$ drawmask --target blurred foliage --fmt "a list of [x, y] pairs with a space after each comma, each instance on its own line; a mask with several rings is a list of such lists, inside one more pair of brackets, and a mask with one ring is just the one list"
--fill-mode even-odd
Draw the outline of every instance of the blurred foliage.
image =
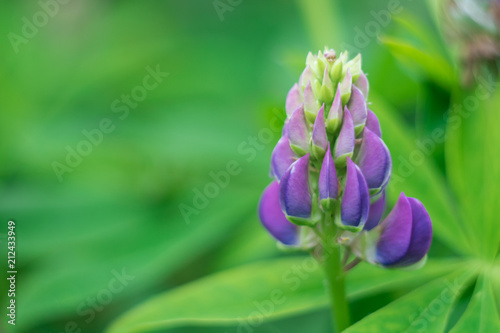
[[[254, 309], [251, 303], [279, 284], [284, 268], [303, 257], [278, 251], [274, 242], [260, 226], [256, 214], [257, 200], [268, 181], [269, 156], [279, 134], [264, 142], [261, 137], [273, 118], [284, 113], [285, 94], [299, 75], [307, 53], [327, 46], [363, 53], [363, 69], [369, 74], [372, 106], [382, 122], [384, 138], [392, 152], [396, 172], [410, 152], [418, 148], [416, 140], [428, 138], [437, 127], [445, 130], [449, 104], [459, 103], [472, 92], [459, 90], [453, 56], [448, 54], [427, 6], [421, 2], [402, 2], [402, 11], [386, 24], [375, 19], [373, 14], [387, 9], [387, 3], [368, 1], [243, 1], [220, 14], [213, 1], [94, 1], [60, 3], [57, 13], [15, 52], [8, 33], [22, 34], [24, 24], [43, 9], [38, 2], [2, 2], [0, 28], [4, 36], [0, 56], [0, 204], [1, 236], [6, 235], [8, 218], [16, 221], [18, 281], [16, 294], [18, 319], [15, 330], [2, 319], [1, 328], [9, 332], [63, 332], [73, 325], [85, 332], [101, 332], [128, 310], [153, 296], [172, 307], [169, 315], [193, 318], [172, 326], [172, 332], [216, 332], [236, 324], [233, 319]], [[363, 289], [353, 300], [354, 318], [360, 319], [428, 281], [456, 270], [457, 255], [497, 257], [499, 233], [495, 225], [499, 178], [498, 135], [491, 118], [498, 100], [481, 104], [488, 111], [465, 122], [443, 142], [438, 142], [412, 174], [390, 186], [390, 200], [395, 200], [399, 191], [420, 198], [430, 211], [436, 234], [427, 267], [417, 273], [385, 271], [361, 265], [349, 282], [350, 294]], [[285, 303], [293, 317], [281, 315], [252, 329], [256, 332], [329, 332], [330, 325], [319, 272], [302, 287], [309, 296]], [[107, 117], [115, 127], [59, 181], [53, 162], [66, 163], [67, 147], [74, 150], [86, 138], [82, 131], [93, 131]], [[158, 67], [169, 75], [123, 118], [113, 108], [112, 103], [142, 84], [148, 69]], [[195, 194], [214, 181], [211, 174], [226, 170], [229, 161], [236, 161], [241, 169], [205, 206], [185, 219], [179, 205], [194, 206]], [[470, 305], [494, 313], [500, 287], [498, 264], [480, 278]], [[213, 322], [206, 328], [198, 321], [211, 309], [209, 301], [220, 299], [226, 301], [225, 324]], [[409, 305], [412, 295], [423, 293], [432, 299], [439, 284], [439, 279], [397, 301]], [[208, 284], [215, 272], [235, 287], [218, 293]], [[118, 293], [109, 285], [122, 271], [131, 276]], [[465, 332], [477, 314], [468, 308], [457, 326]], [[378, 22], [377, 35], [366, 35], [367, 22]], [[6, 306], [5, 279], [1, 279], [0, 304]], [[363, 47], [355, 45], [360, 31], [367, 36]], [[472, 259], [461, 264], [472, 269], [478, 264]], [[368, 318], [358, 323], [367, 327], [374, 321]], [[387, 316], [399, 303], [383, 309]], [[3, 237], [1, 256], [6, 257]], [[497, 289], [496, 298], [486, 295]], [[476, 205], [483, 205], [478, 218]], [[441, 262], [436, 257], [452, 257]], [[493, 169], [486, 168], [486, 157]], [[7, 271], [2, 258], [0, 268]]]

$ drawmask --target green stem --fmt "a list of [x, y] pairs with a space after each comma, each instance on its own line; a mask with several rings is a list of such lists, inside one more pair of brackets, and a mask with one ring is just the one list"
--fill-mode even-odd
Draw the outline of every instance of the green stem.
[[332, 220], [332, 215], [327, 213], [325, 217], [324, 226], [325, 235], [323, 245], [323, 251], [324, 266], [327, 282], [327, 287], [331, 305], [332, 316], [335, 332], [339, 333], [346, 329], [350, 324], [350, 317], [348, 304], [346, 299], [345, 284], [345, 274], [342, 263], [341, 250], [339, 245], [334, 241], [337, 236], [337, 228], [335, 224]]

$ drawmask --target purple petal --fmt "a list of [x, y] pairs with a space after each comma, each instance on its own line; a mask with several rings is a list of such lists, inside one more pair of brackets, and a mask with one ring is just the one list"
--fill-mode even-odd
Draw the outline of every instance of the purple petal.
[[292, 163], [296, 160], [296, 156], [290, 147], [289, 141], [287, 137], [282, 136], [276, 145], [272, 153], [271, 160], [271, 168], [273, 176], [279, 181], [283, 175]]
[[324, 151], [326, 150], [328, 144], [328, 140], [325, 126], [324, 111], [324, 104], [323, 104], [318, 113], [318, 114], [314, 123], [312, 135], [312, 143], [316, 146]]
[[344, 192], [341, 204], [341, 221], [345, 226], [363, 227], [368, 217], [369, 205], [370, 206], [368, 189], [362, 173], [349, 157], [347, 159], [347, 172]]
[[365, 128], [359, 154], [357, 160], [357, 164], [360, 168], [367, 182], [369, 189], [378, 192], [386, 186], [391, 174], [392, 163], [390, 153], [387, 147], [381, 138], [367, 128]]
[[366, 99], [368, 97], [369, 89], [369, 83], [367, 78], [364, 72], [362, 70], [361, 73], [357, 80], [356, 79], [355, 85], [360, 89]]
[[344, 112], [343, 123], [338, 137], [335, 144], [335, 162], [341, 165], [345, 165], [345, 156], [351, 156], [354, 150], [355, 144], [355, 136], [353, 123], [351, 115], [346, 106]]
[[331, 152], [330, 146], [328, 143], [328, 147], [324, 157], [320, 173], [318, 186], [319, 188], [319, 200], [328, 199], [338, 199], [338, 180], [334, 163]]
[[412, 214], [412, 230], [410, 243], [405, 255], [396, 264], [397, 267], [407, 266], [418, 262], [426, 255], [430, 247], [432, 238], [432, 226], [430, 217], [422, 203], [416, 199], [412, 198], [407, 198], [411, 206]]
[[338, 128], [342, 122], [342, 112], [341, 93], [340, 84], [339, 82], [336, 92], [335, 96], [328, 115], [327, 120], [327, 128], [329, 132], [334, 133], [335, 133]]
[[312, 202], [309, 186], [309, 154], [306, 154], [291, 165], [281, 179], [280, 186], [280, 202], [283, 212], [289, 216], [303, 218], [308, 218], [311, 216]]
[[366, 122], [365, 127], [369, 129], [378, 136], [381, 137], [381, 129], [379, 121], [377, 117], [374, 113], [374, 112], [368, 109]]
[[386, 204], [386, 198], [385, 191], [384, 191], [379, 198], [370, 205], [368, 217], [366, 222], [364, 226], [364, 230], [368, 231], [372, 229], [378, 225], [382, 217], [385, 210]]
[[301, 104], [292, 114], [289, 120], [287, 129], [289, 141], [292, 148], [297, 154], [301, 155], [305, 155], [309, 150], [309, 137], [307, 125], [303, 107]]
[[300, 94], [299, 88], [297, 84], [294, 84], [294, 85], [290, 90], [287, 95], [286, 102], [286, 113], [289, 118], [293, 112], [297, 109], [302, 102], [302, 98]]
[[357, 134], [359, 134], [364, 127], [367, 117], [367, 107], [365, 99], [360, 89], [353, 85], [349, 105], [349, 109], [351, 113], [353, 119], [353, 123]]
[[279, 199], [279, 192], [280, 186], [277, 181], [273, 181], [264, 191], [261, 197], [259, 205], [259, 217], [263, 225], [269, 232], [269, 233], [279, 241], [287, 245], [293, 245], [298, 243], [298, 227], [294, 224], [288, 221], [281, 209]]
[[395, 264], [403, 258], [408, 249], [411, 240], [412, 226], [412, 209], [407, 197], [402, 192], [395, 206], [389, 214], [380, 225], [382, 229], [381, 235], [376, 246], [376, 261], [385, 266], [389, 266]]

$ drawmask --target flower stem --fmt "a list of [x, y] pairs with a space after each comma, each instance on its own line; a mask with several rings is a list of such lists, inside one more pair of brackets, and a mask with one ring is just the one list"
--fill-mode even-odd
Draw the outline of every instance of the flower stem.
[[339, 245], [335, 241], [338, 232], [337, 227], [332, 220], [332, 215], [328, 213], [325, 216], [324, 226], [325, 234], [323, 245], [323, 252], [324, 266], [327, 282], [327, 290], [330, 298], [333, 323], [334, 329], [336, 333], [339, 333], [346, 329], [350, 324], [350, 317], [348, 304], [346, 299], [345, 284], [345, 274], [342, 263], [341, 250]]

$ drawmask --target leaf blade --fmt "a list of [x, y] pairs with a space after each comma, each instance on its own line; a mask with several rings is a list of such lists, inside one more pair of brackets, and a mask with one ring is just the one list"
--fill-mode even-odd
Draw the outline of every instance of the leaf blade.
[[[159, 295], [134, 308], [120, 318], [108, 329], [107, 333], [146, 332], [153, 329], [165, 329], [183, 325], [213, 325], [218, 324], [227, 325], [238, 324], [241, 319], [250, 321], [254, 320], [275, 319], [328, 306], [328, 301], [323, 284], [323, 271], [312, 257], [293, 257], [250, 264], [213, 275]], [[415, 272], [386, 270], [369, 265], [360, 266], [349, 274], [347, 290], [349, 299], [358, 299], [382, 290], [390, 290], [396, 288], [403, 288], [421, 283], [456, 269], [458, 263], [452, 261], [432, 262], [420, 271], [417, 278]], [[273, 311], [259, 319], [258, 304], [265, 304]], [[272, 292], [277, 293], [278, 289], [287, 300], [281, 304], [272, 300]], [[208, 297], [214, 289], [218, 297]]]

